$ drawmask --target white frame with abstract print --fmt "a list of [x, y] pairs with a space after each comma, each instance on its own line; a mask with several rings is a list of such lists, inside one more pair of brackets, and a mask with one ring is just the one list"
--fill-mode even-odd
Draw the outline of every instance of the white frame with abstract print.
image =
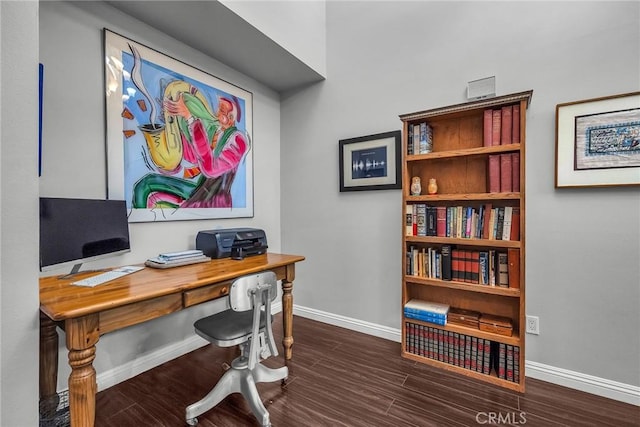
[[[253, 217], [252, 93], [150, 48], [105, 29], [104, 33], [105, 53], [106, 131], [108, 182], [108, 197], [112, 199], [125, 199], [130, 212], [129, 222], [142, 222], [245, 217]], [[166, 99], [176, 100], [179, 93], [189, 93], [200, 100], [201, 110], [209, 115], [211, 125], [205, 128], [210, 139], [210, 163], [203, 164], [199, 155], [187, 155], [188, 148], [197, 145], [184, 138], [185, 130], [193, 124], [193, 116], [189, 119], [170, 114], [164, 104]], [[218, 107], [226, 102], [233, 117], [235, 128], [224, 128]], [[237, 150], [228, 158], [234, 160], [234, 166], [225, 169], [216, 159], [232, 145]]]

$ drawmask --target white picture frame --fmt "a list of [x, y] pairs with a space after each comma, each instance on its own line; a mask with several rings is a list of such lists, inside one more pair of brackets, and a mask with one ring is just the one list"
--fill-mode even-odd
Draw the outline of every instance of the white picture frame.
[[571, 187], [597, 187], [635, 185], [640, 185], [640, 92], [636, 92], [560, 104], [556, 105], [556, 188]]
[[106, 131], [108, 198], [125, 199], [130, 213], [129, 222], [142, 222], [249, 217], [253, 216], [252, 93], [153, 49], [105, 29], [104, 35], [106, 109]]

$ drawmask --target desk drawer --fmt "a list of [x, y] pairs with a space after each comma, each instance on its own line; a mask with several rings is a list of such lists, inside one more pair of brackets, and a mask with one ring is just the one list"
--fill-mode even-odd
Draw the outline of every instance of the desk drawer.
[[185, 308], [228, 295], [232, 281], [227, 281], [184, 292], [183, 297], [183, 303]]
[[116, 308], [104, 311], [100, 313], [100, 335], [104, 334], [108, 332], [130, 326], [150, 320], [178, 311], [182, 309], [181, 294], [172, 294], [146, 301], [139, 302]]

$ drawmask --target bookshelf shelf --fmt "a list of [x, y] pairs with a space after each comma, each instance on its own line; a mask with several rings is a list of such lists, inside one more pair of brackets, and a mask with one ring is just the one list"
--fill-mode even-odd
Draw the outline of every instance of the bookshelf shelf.
[[403, 352], [402, 356], [408, 359], [460, 374], [473, 378], [479, 379], [498, 386], [516, 391], [521, 391], [519, 384], [500, 379], [493, 374], [488, 375], [470, 370], [460, 367], [424, 357], [407, 352]]
[[426, 154], [407, 155], [406, 161], [411, 162], [458, 157], [462, 157], [479, 156], [491, 154], [512, 152], [516, 152], [520, 150], [520, 144], [510, 144], [502, 146], [482, 147], [447, 151], [445, 152], [434, 152]]
[[[532, 90], [503, 96], [400, 115], [403, 127], [402, 192], [402, 356], [413, 360], [521, 392], [525, 390], [524, 360], [525, 340], [525, 160], [526, 114], [532, 95]], [[449, 322], [445, 327], [404, 316], [405, 304], [412, 300], [433, 303], [432, 307], [442, 306], [479, 313], [484, 323], [491, 315], [498, 319], [489, 330], [483, 322], [482, 330]], [[437, 194], [427, 194], [427, 183], [434, 179], [437, 183]], [[416, 195], [411, 189], [413, 181], [421, 182], [422, 191]], [[511, 336], [488, 332], [504, 328], [511, 328]], [[474, 368], [464, 367], [470, 358], [479, 365]], [[468, 347], [477, 345], [476, 352], [469, 354]]]
[[430, 327], [436, 327], [443, 330], [455, 332], [466, 335], [471, 335], [477, 337], [507, 344], [518, 345], [520, 340], [519, 336], [515, 334], [511, 336], [506, 336], [487, 332], [455, 324], [447, 324], [445, 327], [427, 322], [423, 322], [419, 320], [411, 319], [410, 322]]
[[406, 242], [442, 244], [460, 245], [471, 246], [489, 246], [497, 248], [521, 248], [521, 241], [494, 240], [469, 238], [454, 238], [431, 236], [406, 236]]
[[456, 281], [446, 281], [438, 279], [407, 275], [404, 280], [408, 283], [427, 286], [436, 286], [445, 288], [458, 289], [466, 291], [506, 296], [508, 297], [519, 298], [521, 297], [521, 293], [519, 289], [505, 288], [500, 287], [476, 284], [472, 284]]
[[500, 200], [519, 200], [521, 197], [521, 193], [508, 192], [504, 193], [471, 193], [451, 194], [429, 195], [407, 196], [407, 201], [416, 202], [426, 202], [449, 201], [477, 201]]

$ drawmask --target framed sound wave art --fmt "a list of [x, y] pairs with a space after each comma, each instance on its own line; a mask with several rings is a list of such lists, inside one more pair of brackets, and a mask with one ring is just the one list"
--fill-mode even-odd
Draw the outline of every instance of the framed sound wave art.
[[252, 93], [141, 44], [105, 29], [105, 76], [107, 139], [108, 198], [126, 200], [130, 213], [129, 222], [140, 222], [245, 217], [253, 217]]
[[401, 137], [401, 131], [392, 131], [371, 135], [339, 140], [339, 158], [340, 192], [372, 190], [400, 189], [402, 184], [400, 179]]

